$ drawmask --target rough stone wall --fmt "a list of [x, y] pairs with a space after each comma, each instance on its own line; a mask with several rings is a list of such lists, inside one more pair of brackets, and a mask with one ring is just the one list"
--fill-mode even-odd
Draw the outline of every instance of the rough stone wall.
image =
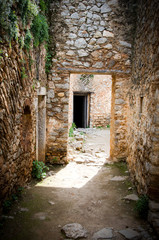
[[159, 37], [159, 5], [157, 0], [152, 1], [148, 0], [149, 1], [140, 1], [138, 12], [137, 27], [135, 41], [132, 75], [132, 81], [130, 87], [129, 96], [128, 129], [128, 161], [131, 173], [136, 183], [139, 194], [140, 193], [148, 194], [151, 199], [158, 201], [159, 199], [159, 126]]
[[110, 123], [111, 101], [111, 83], [112, 81], [111, 76], [107, 75], [93, 75], [93, 77], [84, 78], [79, 74], [71, 74], [70, 79], [70, 87], [69, 108], [69, 128], [72, 124], [73, 120], [73, 93], [76, 92], [85, 93], [89, 94], [88, 98], [88, 108], [89, 114], [88, 112], [89, 127], [99, 127], [97, 126], [105, 127]]
[[[33, 159], [35, 159], [35, 131], [36, 127], [35, 108], [34, 102], [35, 98], [35, 80], [37, 76], [36, 63], [37, 53], [32, 50], [30, 54], [33, 60], [32, 66], [29, 65], [28, 56], [27, 52], [20, 49], [18, 43], [12, 42], [12, 47], [10, 48], [6, 42], [0, 45], [1, 52], [0, 75], [0, 202], [10, 196], [13, 192], [17, 190], [19, 186], [23, 186], [25, 182], [29, 181], [31, 177], [32, 163]], [[42, 46], [42, 53], [39, 59], [39, 65], [43, 67], [39, 72], [39, 77], [44, 83], [44, 61], [42, 57], [45, 52]]]
[[[69, 91], [70, 73], [84, 73], [97, 74], [104, 73], [112, 75], [113, 74], [122, 81], [120, 76], [117, 74], [122, 74], [124, 80], [129, 81], [129, 74], [131, 67], [131, 45], [133, 41], [134, 23], [136, 17], [134, 11], [135, 8], [134, 1], [121, 1], [115, 0], [111, 1], [101, 0], [93, 0], [85, 1], [79, 0], [75, 1], [67, 0], [59, 1], [55, 0], [51, 6], [51, 21], [52, 25], [51, 27], [53, 46], [56, 42], [56, 55], [53, 60], [52, 74], [49, 78], [48, 85], [47, 118], [47, 159], [52, 162], [55, 157], [62, 163], [67, 161], [67, 148], [68, 126], [68, 115]], [[114, 130], [118, 130], [118, 142], [115, 143], [117, 148], [120, 140], [126, 143], [122, 131], [120, 134], [120, 126], [116, 124]], [[116, 113], [114, 121], [118, 119], [118, 114], [119, 113], [119, 117], [125, 113], [117, 112]], [[125, 91], [121, 90], [119, 99], [123, 99], [126, 97], [121, 93]], [[126, 103], [125, 100], [122, 104], [123, 107]], [[115, 134], [113, 140], [113, 143], [115, 140]], [[121, 111], [126, 108], [122, 107]]]

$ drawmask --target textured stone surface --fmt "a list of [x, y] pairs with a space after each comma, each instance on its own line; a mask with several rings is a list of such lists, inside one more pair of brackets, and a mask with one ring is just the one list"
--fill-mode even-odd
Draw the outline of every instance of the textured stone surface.
[[139, 199], [137, 195], [135, 194], [131, 194], [126, 196], [122, 199], [134, 201], [138, 201]]
[[[32, 51], [30, 51], [30, 56], [33, 61], [31, 68], [29, 66], [29, 56], [21, 49], [17, 43], [13, 42], [10, 49], [6, 43], [2, 41], [0, 44], [0, 48], [3, 53], [3, 57], [1, 57], [0, 78], [0, 164], [1, 168], [0, 175], [0, 211], [2, 204], [2, 200], [9, 199], [11, 195], [17, 191], [19, 186], [24, 186], [31, 179], [32, 163], [35, 158], [36, 135], [36, 108], [35, 104], [36, 90], [35, 92], [36, 86], [35, 80], [38, 74], [40, 81], [38, 85], [44, 86], [46, 78], [44, 67], [45, 65], [45, 50], [43, 46], [41, 46], [41, 53], [39, 53], [39, 69], [36, 68], [36, 54]], [[24, 73], [24, 68], [26, 77], [22, 77], [22, 70]]]
[[[159, 5], [157, 0], [151, 1], [138, 1], [136, 6], [134, 0], [126, 1], [113, 0], [109, 1], [102, 0], [82, 1], [62, 0], [64, 1], [52, 1], [50, 16], [50, 27], [53, 50], [56, 44], [56, 53], [52, 62], [52, 70], [48, 76], [47, 107], [47, 161], [52, 163], [55, 156], [60, 164], [67, 162], [68, 115], [70, 72], [110, 73], [112, 77], [111, 146], [111, 158], [117, 160], [123, 160], [127, 159], [132, 177], [137, 187], [138, 192], [148, 194], [150, 198], [157, 201], [159, 197], [159, 148], [158, 144], [159, 140], [159, 107], [159, 87], [158, 83], [159, 77], [158, 63], [159, 45], [158, 37], [159, 33], [158, 20]], [[34, 62], [29, 70], [29, 61], [26, 54], [13, 39], [13, 47], [8, 49], [8, 45], [0, 43], [0, 49], [2, 49], [0, 75], [0, 158], [1, 176], [0, 185], [2, 197], [7, 197], [19, 183], [23, 184], [30, 179], [32, 161], [35, 157], [35, 99], [36, 94], [34, 90], [35, 86], [34, 79], [38, 78], [40, 82], [39, 86], [46, 86], [45, 63], [45, 49], [41, 46], [41, 52], [30, 50], [30, 56]], [[27, 77], [22, 79], [21, 73], [24, 66]], [[98, 122], [102, 123], [103, 116], [98, 116]], [[29, 114], [24, 114], [28, 107]], [[155, 207], [149, 210], [154, 211]], [[20, 27], [20, 35], [22, 30]]]
[[[119, 5], [116, 1], [108, 2], [103, 0], [95, 1], [81, 1], [79, 0], [75, 2], [71, 1], [61, 1], [59, 6], [54, 0], [51, 6], [51, 22], [54, 23], [51, 27], [51, 31], [56, 40], [56, 55], [52, 62], [54, 62], [50, 81], [54, 82], [55, 99], [48, 103], [47, 110], [48, 117], [47, 146], [47, 161], [52, 161], [52, 158], [56, 156], [59, 162], [63, 163], [66, 159], [67, 153], [67, 138], [65, 144], [60, 142], [60, 140], [63, 134], [67, 134], [68, 130], [65, 124], [62, 133], [59, 128], [55, 128], [52, 123], [52, 119], [60, 120], [60, 126], [67, 123], [68, 112], [63, 112], [63, 104], [62, 99], [57, 94], [62, 91], [61, 84], [63, 84], [68, 87], [63, 88], [65, 95], [69, 90], [69, 86], [64, 84], [69, 81], [70, 76], [69, 67], [73, 73], [75, 69], [82, 72], [86, 70], [99, 72], [110, 69], [113, 73], [117, 71], [122, 72], [130, 71], [131, 65], [125, 63], [131, 58], [131, 49], [130, 47], [132, 43], [135, 18], [134, 10], [135, 10], [134, 0], [129, 1], [129, 3], [125, 1], [124, 5]], [[116, 135], [111, 133], [111, 157], [114, 159], [127, 157], [126, 142], [126, 118], [123, 113], [126, 109], [126, 88], [123, 83], [121, 92], [113, 96], [123, 100], [123, 105], [119, 112], [114, 114], [111, 120], [115, 127], [110, 131], [115, 131]], [[114, 82], [123, 81], [127, 84], [130, 76], [123, 75], [114, 77]], [[50, 136], [53, 130], [57, 133], [56, 140], [52, 141]], [[57, 114], [53, 109], [60, 105], [62, 111]], [[113, 94], [121, 88], [114, 83]], [[70, 103], [66, 99], [69, 96], [65, 96], [65, 104]], [[102, 125], [102, 114], [98, 120]], [[60, 85], [57, 85], [56, 77], [61, 78], [58, 82]], [[111, 109], [115, 109], [115, 100]], [[120, 124], [116, 124], [114, 123], [120, 120]], [[59, 71], [63, 66], [65, 70]], [[108, 120], [104, 118], [104, 123]], [[56, 15], [54, 10], [56, 7]], [[125, 23], [128, 26], [125, 28]]]
[[[159, 60], [157, 51], [159, 43], [158, 35], [159, 33], [159, 27], [155, 23], [158, 19], [159, 8], [158, 1], [148, 2], [144, 0], [144, 4], [139, 5], [139, 12], [140, 20], [137, 25], [134, 55], [133, 64], [132, 81], [130, 85], [129, 98], [129, 102], [130, 108], [128, 113], [129, 117], [128, 137], [128, 149], [129, 153], [128, 160], [131, 174], [137, 187], [139, 193], [144, 193], [149, 195], [152, 200], [156, 200], [158, 203], [159, 195], [159, 149], [158, 145], [159, 139], [158, 131], [159, 127], [159, 122], [156, 120], [159, 113], [158, 108], [159, 101], [158, 94], [159, 85], [158, 84], [158, 64]], [[149, 43], [150, 36], [153, 37]], [[149, 14], [146, 13], [149, 8]], [[146, 48], [147, 54], [144, 53]]]
[[92, 238], [92, 240], [96, 240], [107, 239], [112, 239], [113, 237], [113, 233], [112, 228], [104, 228], [94, 234]]
[[68, 224], [62, 227], [62, 232], [64, 232], [66, 236], [66, 237], [74, 239], [82, 238], [86, 238], [87, 236], [87, 231], [82, 227], [83, 226], [77, 223], [70, 223], [72, 224]]
[[123, 181], [128, 177], [124, 176], [116, 176], [112, 178], [111, 177], [111, 181]]
[[126, 238], [126, 239], [133, 240], [137, 240], [141, 239], [141, 237], [138, 232], [135, 231], [129, 228], [127, 229], [125, 229], [118, 232]]

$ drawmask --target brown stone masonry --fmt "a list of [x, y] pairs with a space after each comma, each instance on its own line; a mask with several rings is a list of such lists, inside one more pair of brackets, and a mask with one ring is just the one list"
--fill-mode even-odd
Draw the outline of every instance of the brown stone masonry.
[[[124, 129], [126, 128], [126, 117], [124, 117], [125, 105], [125, 84], [127, 84], [127, 75], [130, 71], [131, 46], [133, 39], [133, 35], [134, 28], [133, 24], [135, 17], [133, 11], [135, 5], [129, 5], [125, 0], [123, 5], [115, 1], [113, 4], [112, 1], [96, 1], [92, 0], [88, 1], [73, 1], [66, 0], [62, 1], [54, 1], [52, 4], [52, 26], [51, 30], [56, 44], [56, 56], [53, 60], [52, 76], [48, 82], [47, 117], [48, 126], [47, 129], [47, 161], [52, 162], [56, 161], [62, 163], [67, 161], [67, 149], [68, 127], [68, 114], [70, 74], [74, 73], [105, 74], [116, 75], [116, 85], [115, 90], [120, 91], [115, 96], [116, 113], [112, 121], [116, 121], [113, 129], [118, 129], [118, 133], [113, 133], [112, 143], [117, 149], [113, 152], [115, 148], [112, 148], [112, 155], [114, 159], [126, 157], [126, 146]], [[126, 20], [127, 28], [122, 26]], [[122, 124], [123, 128], [119, 126], [118, 119]], [[122, 91], [118, 90], [121, 83]], [[119, 73], [122, 75], [117, 78]], [[56, 8], [56, 15], [54, 10]], [[121, 103], [121, 110], [119, 106]]]

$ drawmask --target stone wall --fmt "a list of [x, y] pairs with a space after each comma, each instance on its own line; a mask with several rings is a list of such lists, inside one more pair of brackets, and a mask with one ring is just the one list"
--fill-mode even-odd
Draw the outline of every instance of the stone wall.
[[[51, 17], [52, 44], [56, 43], [56, 55], [53, 60], [52, 74], [49, 78], [48, 85], [47, 116], [47, 161], [52, 162], [55, 160], [62, 163], [67, 161], [67, 149], [68, 127], [68, 111], [70, 74], [73, 73], [105, 74], [114, 75], [117, 81], [121, 81], [123, 89], [119, 93], [115, 95], [122, 104], [121, 110], [116, 112], [112, 121], [121, 120], [126, 128], [126, 118], [120, 116], [126, 115], [124, 114], [126, 104], [124, 91], [125, 85], [129, 79], [131, 66], [131, 48], [133, 40], [134, 24], [136, 16], [134, 11], [135, 9], [134, 1], [117, 1], [93, 0], [85, 1], [79, 0], [75, 1], [67, 0], [59, 1], [55, 0], [51, 5]], [[118, 131], [117, 136], [112, 132], [113, 137], [112, 141], [116, 148], [116, 157], [118, 151], [121, 152], [119, 141], [126, 146], [124, 133], [119, 124], [115, 124], [113, 129]]]
[[138, 192], [141, 193], [148, 194], [152, 199], [159, 200], [159, 194], [159, 140], [158, 129], [159, 131], [158, 111], [159, 97], [158, 93], [159, 89], [159, 40], [159, 28], [158, 24], [159, 18], [159, 8], [158, 1], [140, 1], [140, 4], [138, 8], [138, 17], [137, 22], [138, 22], [135, 39], [134, 56], [133, 60], [132, 77], [129, 94], [128, 131], [128, 161], [132, 176], [133, 176], [137, 186]]
[[131, 174], [137, 187], [138, 192], [141, 194], [147, 194], [151, 200], [149, 204], [149, 212], [148, 219], [153, 225], [159, 234], [159, 227], [158, 223], [159, 215], [159, 145], [159, 37], [159, 5], [157, 0], [152, 1], [148, 0], [149, 1], [140, 1], [138, 8], [138, 13], [137, 26], [135, 40], [133, 64], [132, 73], [132, 77], [129, 94], [128, 129], [128, 161]]
[[19, 44], [13, 41], [12, 47], [8, 47], [8, 43], [3, 41], [3, 44], [0, 44], [1, 53], [0, 74], [0, 147], [0, 201], [2, 205], [2, 200], [6, 199], [21, 186], [25, 183], [30, 180], [31, 176], [33, 158], [34, 160], [36, 147], [35, 141], [36, 127], [35, 107], [36, 85], [36, 79], [37, 75], [36, 66], [37, 53], [39, 56], [39, 66], [43, 66], [39, 73], [39, 77], [43, 83], [46, 79], [44, 67], [44, 63], [43, 54], [46, 54], [42, 46], [41, 51], [41, 55], [34, 50], [30, 51], [30, 55], [33, 61], [32, 66], [30, 66], [28, 53], [21, 49], [20, 50]]
[[69, 128], [72, 124], [73, 120], [73, 94], [74, 92], [83, 93], [87, 93], [88, 95], [88, 126], [91, 127], [106, 127], [109, 123], [110, 125], [111, 102], [111, 85], [112, 81], [111, 76], [107, 75], [83, 75], [85, 76], [78, 74], [71, 74], [70, 79], [70, 86], [69, 107]]

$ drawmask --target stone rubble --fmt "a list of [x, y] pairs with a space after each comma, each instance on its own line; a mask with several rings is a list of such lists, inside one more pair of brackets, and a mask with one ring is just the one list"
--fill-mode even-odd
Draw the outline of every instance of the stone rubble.
[[[88, 141], [87, 139], [89, 135], [90, 134], [95, 137], [96, 136], [100, 136], [102, 130], [100, 130], [93, 128], [95, 129], [78, 129], [74, 130], [74, 137], [70, 137], [69, 140], [69, 159], [76, 162], [76, 163], [81, 164], [94, 165], [101, 166], [107, 161], [106, 158], [108, 157], [106, 151], [101, 147], [103, 146], [99, 144], [99, 147], [97, 143], [96, 146]], [[77, 155], [76, 153], [77, 151]]]

